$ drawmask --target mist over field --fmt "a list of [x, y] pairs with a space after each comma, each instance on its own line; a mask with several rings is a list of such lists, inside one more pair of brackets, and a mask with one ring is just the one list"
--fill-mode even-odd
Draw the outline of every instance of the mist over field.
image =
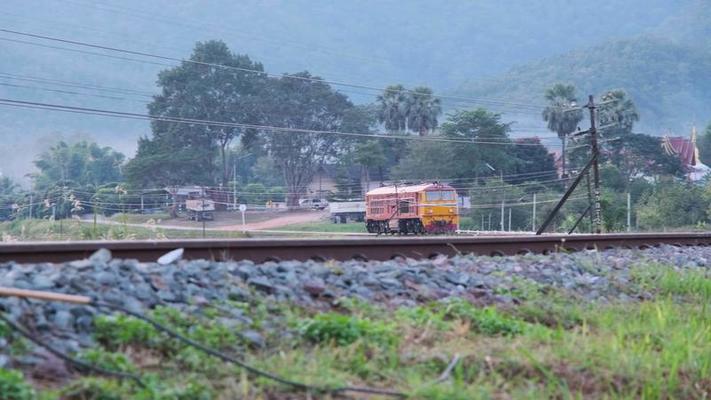
[[[708, 28], [711, 17], [707, 3], [693, 0], [573, 1], [449, 1], [445, 3], [382, 1], [336, 2], [320, 1], [140, 1], [106, 2], [39, 0], [6, 0], [0, 15], [0, 28], [104, 45], [177, 58], [188, 57], [196, 41], [223, 39], [234, 52], [248, 55], [272, 73], [293, 73], [305, 70], [326, 79], [379, 88], [400, 82], [407, 87], [426, 84], [436, 93], [475, 98], [498, 98], [513, 103], [542, 103], [543, 89], [558, 81], [575, 83], [583, 95], [617, 87], [627, 89], [640, 111], [639, 131], [657, 136], [670, 131], [685, 135], [693, 121], [705, 126], [711, 93], [711, 83], [706, 74], [711, 68]], [[124, 59], [106, 57], [114, 53], [77, 47], [0, 32], [0, 98], [142, 113], [156, 91], [157, 72], [174, 64], [170, 61], [121, 55]], [[28, 185], [22, 176], [31, 171], [35, 155], [57, 139], [91, 138], [133, 157], [138, 137], [151, 134], [148, 122], [1, 106], [0, 172]], [[479, 105], [504, 114], [504, 121], [518, 121], [518, 129], [531, 135], [546, 133], [541, 116], [510, 105], [483, 103]], [[83, 88], [55, 86], [28, 78], [52, 79], [118, 89], [112, 94]], [[334, 86], [357, 103], [373, 103], [377, 91]], [[443, 101], [444, 112], [478, 104]]]

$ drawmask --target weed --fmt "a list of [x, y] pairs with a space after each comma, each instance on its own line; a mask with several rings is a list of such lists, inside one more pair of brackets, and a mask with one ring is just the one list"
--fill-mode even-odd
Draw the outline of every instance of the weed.
[[35, 393], [33, 389], [29, 384], [25, 382], [23, 375], [20, 371], [8, 370], [0, 367], [0, 399], [7, 400], [31, 400], [35, 398]]
[[97, 348], [93, 348], [85, 351], [81, 353], [80, 358], [84, 360], [90, 364], [95, 365], [104, 369], [112, 371], [127, 372], [135, 372], [136, 368], [128, 358], [123, 353], [110, 352]]
[[526, 323], [517, 319], [508, 316], [501, 313], [492, 307], [480, 308], [475, 307], [471, 303], [461, 300], [453, 300], [446, 305], [446, 315], [451, 317], [468, 321], [474, 330], [480, 333], [491, 336], [500, 335], [508, 336], [522, 334], [526, 327]]
[[348, 345], [360, 339], [365, 339], [384, 344], [392, 344], [397, 340], [394, 334], [392, 326], [382, 322], [359, 318], [336, 313], [324, 313], [304, 322], [300, 328], [301, 335], [305, 338], [316, 343], [333, 342], [338, 345], [343, 346]]

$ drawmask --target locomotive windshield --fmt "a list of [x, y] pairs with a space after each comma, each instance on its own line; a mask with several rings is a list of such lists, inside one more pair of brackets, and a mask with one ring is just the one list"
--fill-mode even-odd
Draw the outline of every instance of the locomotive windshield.
[[426, 194], [426, 200], [429, 201], [433, 201], [446, 200], [451, 201], [455, 200], [455, 192], [453, 191], [427, 191]]

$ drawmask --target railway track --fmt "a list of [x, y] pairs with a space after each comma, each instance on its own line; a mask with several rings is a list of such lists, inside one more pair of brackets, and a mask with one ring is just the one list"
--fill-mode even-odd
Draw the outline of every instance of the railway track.
[[544, 254], [560, 251], [578, 251], [586, 249], [604, 249], [617, 247], [646, 248], [664, 244], [680, 246], [711, 246], [711, 233], [637, 233], [631, 234], [519, 236], [459, 237], [384, 237], [321, 239], [253, 239], [126, 241], [42, 242], [31, 242], [0, 244], [0, 262], [16, 261], [21, 263], [60, 262], [86, 258], [100, 248], [109, 249], [115, 258], [136, 259], [143, 261], [154, 261], [167, 252], [180, 248], [184, 249], [183, 259], [240, 260], [246, 259], [258, 262], [273, 260], [346, 260], [350, 259], [385, 260], [397, 257], [425, 258], [440, 255], [450, 256], [465, 253], [472, 253], [480, 255], [508, 255], [528, 253]]

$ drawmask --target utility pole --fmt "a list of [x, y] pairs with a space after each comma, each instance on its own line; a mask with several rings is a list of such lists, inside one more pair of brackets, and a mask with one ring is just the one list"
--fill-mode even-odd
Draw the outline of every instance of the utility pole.
[[629, 191], [627, 194], [627, 232], [631, 232], [631, 194]]
[[204, 187], [202, 189], [202, 200], [201, 211], [199, 214], [202, 220], [202, 238], [204, 239], [206, 235], [205, 209], [205, 197], [206, 195]]
[[237, 162], [238, 158], [235, 158], [233, 165], [233, 210], [237, 210]]
[[536, 231], [536, 194], [534, 191], [533, 196], [533, 201], [532, 220], [532, 231]]
[[[575, 133], [575, 137], [586, 133], [591, 135], [591, 150], [592, 156], [583, 169], [581, 170], [576, 178], [568, 188], [560, 200], [549, 214], [541, 226], [536, 232], [536, 235], [541, 235], [553, 221], [555, 216], [566, 202], [584, 176], [588, 173], [591, 168], [593, 169], [594, 197], [594, 201], [586, 211], [587, 212], [592, 209], [594, 217], [593, 232], [599, 235], [602, 231], [602, 219], [600, 195], [599, 162], [599, 151], [597, 139], [597, 133], [595, 125], [595, 111], [596, 107], [592, 95], [590, 95], [588, 104], [584, 106], [590, 110], [590, 120], [591, 126], [588, 131]], [[579, 218], [575, 226], [583, 219]]]
[[509, 208], [508, 217], [508, 231], [511, 232], [512, 208]]
[[30, 193], [29, 211], [29, 217], [30, 221], [32, 219], [33, 209], [33, 193]]
[[504, 215], [505, 205], [505, 200], [506, 199], [502, 198], [501, 209], [501, 210], [500, 230], [503, 231], [504, 231], [505, 227], [504, 225], [505, 221]]
[[593, 161], [594, 160], [592, 167], [593, 171], [594, 195], [594, 223], [595, 221], [594, 233], [598, 234], [602, 233], [602, 222], [601, 207], [600, 190], [599, 167], [599, 151], [597, 139], [597, 133], [595, 123], [596, 114], [595, 113], [596, 105], [595, 107], [593, 96], [589, 94], [589, 102], [586, 107], [590, 110], [590, 123], [591, 125], [590, 130]]

